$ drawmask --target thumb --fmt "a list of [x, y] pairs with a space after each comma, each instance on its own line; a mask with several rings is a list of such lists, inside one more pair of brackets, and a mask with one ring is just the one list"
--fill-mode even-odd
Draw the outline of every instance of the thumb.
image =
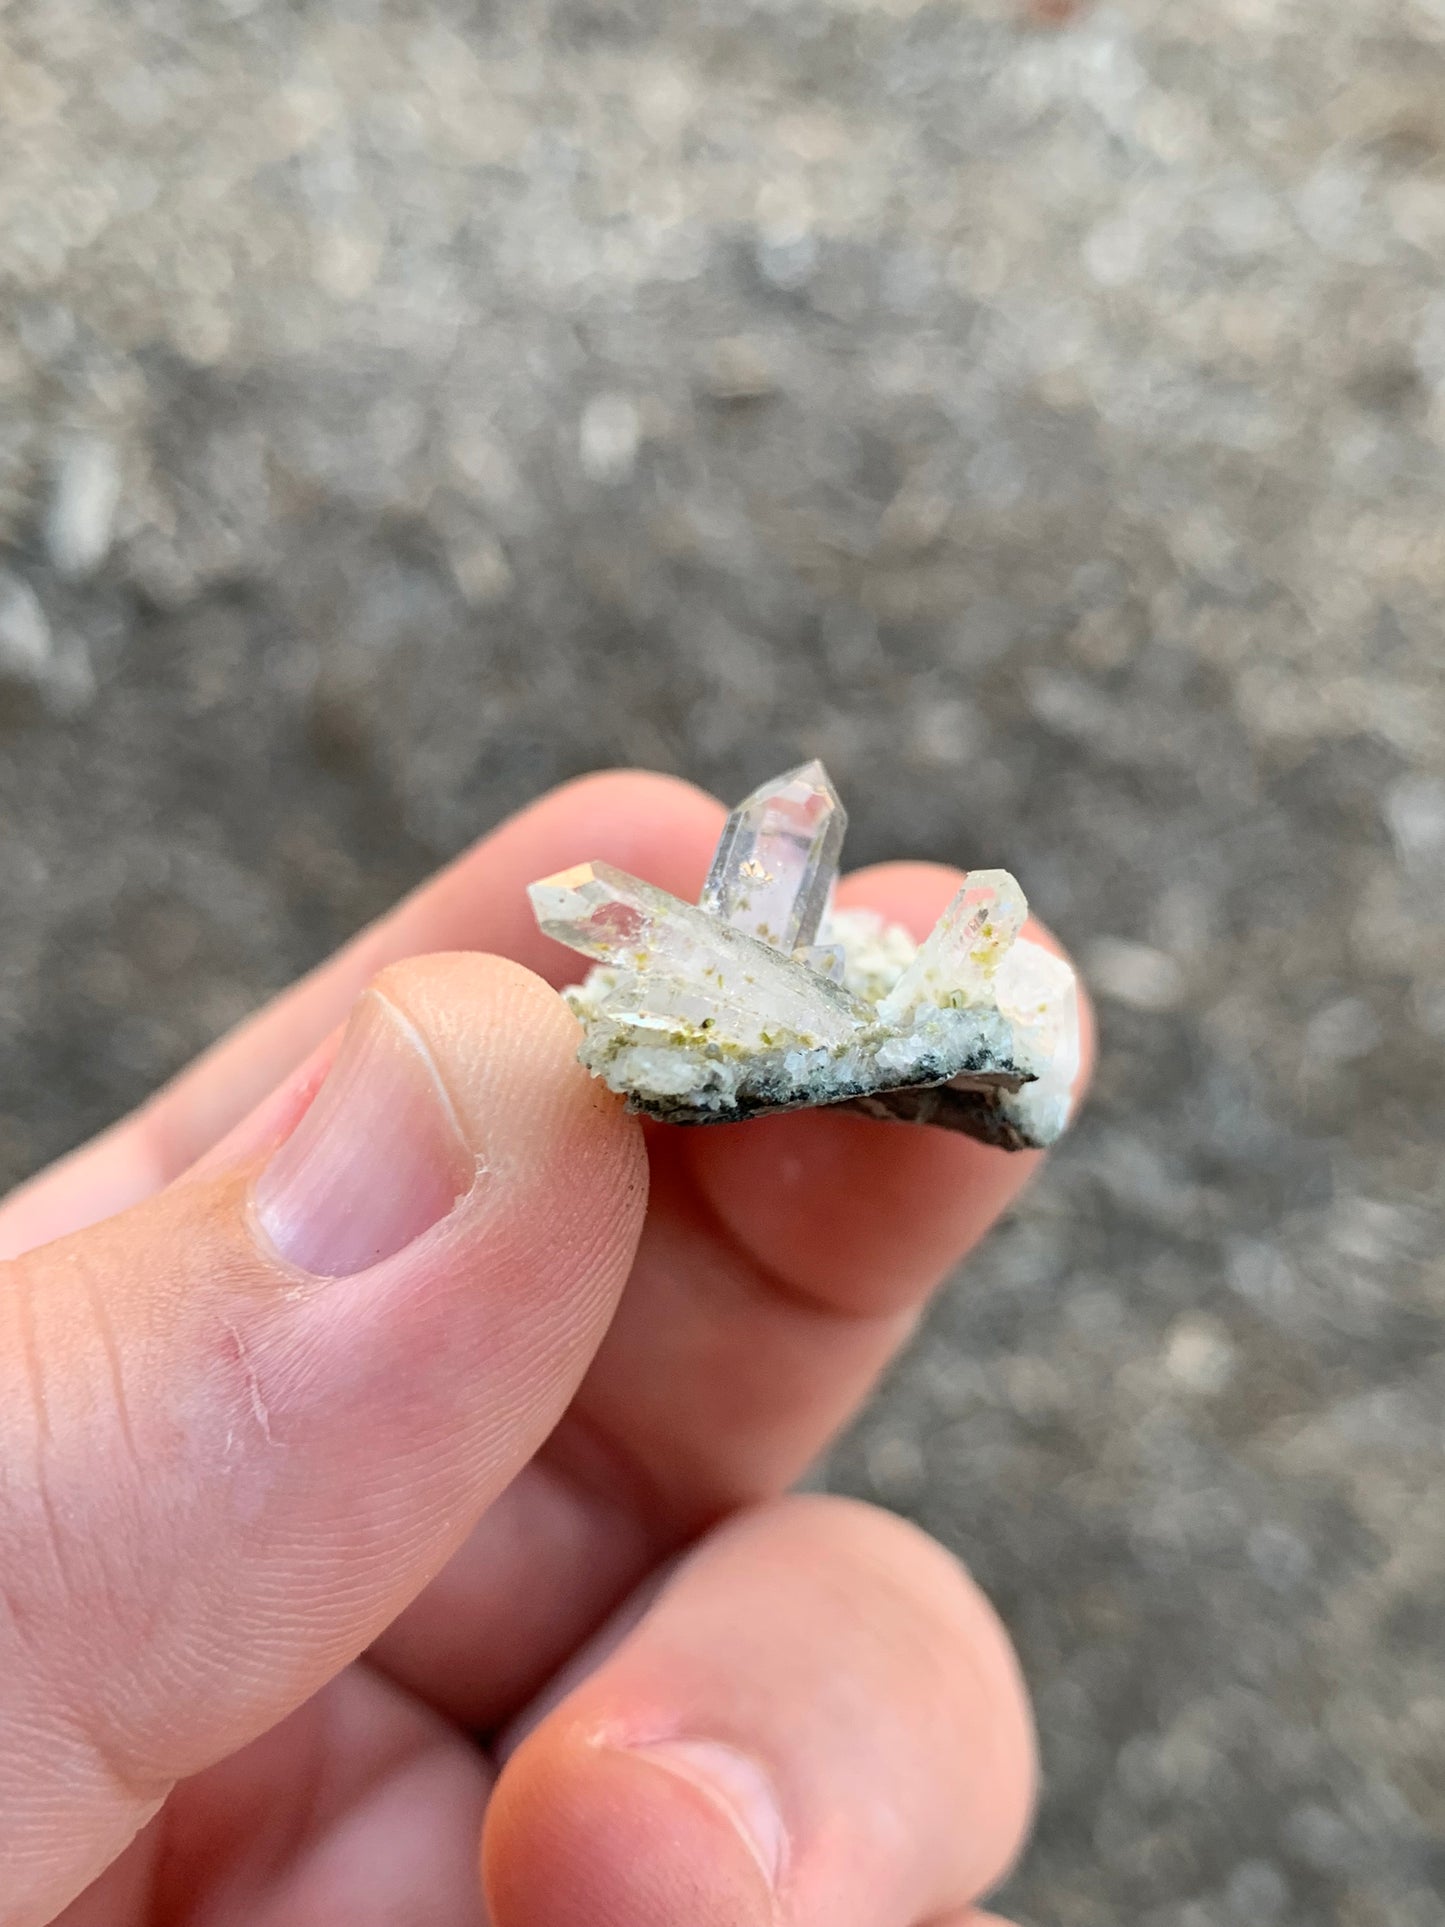
[[604, 1329], [631, 1262], [645, 1197], [645, 1161], [638, 1130], [575, 1064], [573, 1020], [539, 980], [497, 959], [456, 955], [419, 960], [389, 969], [358, 1002], [327, 1079], [287, 1139], [226, 1170], [207, 1169], [128, 1213], [0, 1267], [0, 1927], [45, 1922], [106, 1865], [159, 1806], [172, 1784], [263, 1732], [360, 1651], [434, 1573], [559, 1417]]

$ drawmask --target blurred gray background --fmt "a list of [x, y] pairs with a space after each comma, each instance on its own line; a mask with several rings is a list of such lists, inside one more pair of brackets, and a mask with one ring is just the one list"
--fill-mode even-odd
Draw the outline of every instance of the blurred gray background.
[[836, 1482], [912, 1512], [967, 1557], [1010, 1619], [1038, 1696], [1048, 1781], [1041, 1830], [1007, 1903], [1039, 1927], [1422, 1927], [1445, 1920], [1445, 1537], [1440, 1153], [1445, 1032], [1445, 9], [1440, 0], [1138, 0], [1094, 10], [1029, 0], [552, 0], [513, 4], [9, 0], [0, 18], [0, 1177], [15, 1180], [110, 1118], [476, 833], [559, 777], [620, 759], [681, 771], [731, 796], [803, 755], [823, 755], [853, 809], [852, 859], [907, 853], [1009, 866], [1090, 967], [1104, 1026], [1098, 1096], [1043, 1184], [969, 1272], [832, 1467]]

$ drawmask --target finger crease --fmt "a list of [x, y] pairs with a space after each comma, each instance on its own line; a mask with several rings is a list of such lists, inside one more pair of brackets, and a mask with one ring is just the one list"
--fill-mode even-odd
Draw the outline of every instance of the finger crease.
[[649, 1520], [666, 1518], [676, 1508], [659, 1482], [651, 1476], [638, 1455], [631, 1452], [595, 1420], [573, 1405], [536, 1457], [537, 1466], [585, 1502], [621, 1514], [642, 1531], [658, 1553], [671, 1549], [677, 1540], [675, 1527], [661, 1532], [649, 1528]]
[[735, 1265], [749, 1279], [758, 1295], [780, 1301], [793, 1310], [850, 1327], [873, 1325], [882, 1328], [911, 1325], [917, 1313], [911, 1308], [874, 1310], [846, 1306], [788, 1276], [784, 1271], [767, 1263], [724, 1216], [720, 1208], [693, 1178], [688, 1182], [694, 1206], [708, 1230]]

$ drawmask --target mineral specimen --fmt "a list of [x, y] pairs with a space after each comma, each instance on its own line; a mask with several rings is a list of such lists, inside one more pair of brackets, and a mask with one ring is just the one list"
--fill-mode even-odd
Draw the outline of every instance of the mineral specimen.
[[1079, 990], [1071, 966], [1021, 933], [1028, 907], [1016, 881], [1004, 870], [971, 872], [923, 944], [872, 912], [831, 908], [847, 815], [821, 764], [813, 761], [758, 788], [728, 818], [697, 907], [603, 862], [586, 863], [533, 884], [529, 893], [541, 929], [595, 962], [585, 982], [563, 993], [584, 1027], [581, 1062], [638, 1111], [674, 1123], [728, 1122], [791, 1108], [830, 1104], [954, 1128], [1010, 1149], [1051, 1144], [1068, 1122], [1080, 1057]]

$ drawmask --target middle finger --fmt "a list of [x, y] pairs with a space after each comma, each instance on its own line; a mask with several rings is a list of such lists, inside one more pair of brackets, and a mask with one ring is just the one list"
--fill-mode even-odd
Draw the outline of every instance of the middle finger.
[[[434, 1584], [379, 1640], [372, 1657], [399, 1681], [465, 1725], [485, 1729], [505, 1720], [650, 1568], [733, 1508], [775, 1495], [794, 1481], [852, 1414], [909, 1332], [927, 1295], [1019, 1191], [1038, 1159], [991, 1149], [956, 1135], [817, 1110], [732, 1127], [652, 1132], [652, 1200], [637, 1262], [613, 1324], [566, 1418]], [[925, 932], [957, 886], [958, 874], [933, 865], [895, 864], [854, 875], [839, 894]]]

